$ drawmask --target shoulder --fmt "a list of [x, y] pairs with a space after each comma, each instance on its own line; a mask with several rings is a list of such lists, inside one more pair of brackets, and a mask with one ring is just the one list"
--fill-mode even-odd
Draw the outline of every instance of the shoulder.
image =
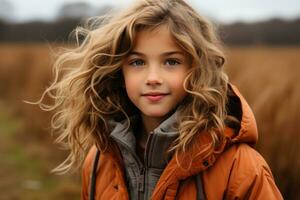
[[267, 163], [260, 153], [259, 153], [252, 147], [246, 144], [241, 143], [243, 144], [237, 144], [232, 146], [229, 150], [229, 151], [233, 150], [234, 151], [234, 155], [232, 158], [232, 162], [233, 167], [235, 167], [239, 169], [243, 169], [244, 173], [258, 174], [261, 170], [265, 170], [270, 172], [270, 176], [271, 175], [271, 171]]
[[229, 148], [227, 152], [233, 151], [232, 157], [228, 159], [230, 159], [230, 172], [228, 176], [228, 180], [227, 193], [228, 199], [245, 199], [283, 199], [276, 185], [270, 168], [264, 158], [253, 148], [246, 144], [237, 144]]
[[271, 178], [269, 179], [273, 179], [272, 173], [267, 163], [263, 157], [253, 148], [246, 144], [238, 144], [233, 146], [227, 151], [234, 151], [234, 153], [231, 162], [230, 177], [232, 182], [236, 184], [240, 184], [238, 183], [241, 182], [249, 181], [249, 183], [257, 178], [262, 175]]
[[[224, 171], [232, 173], [228, 175], [235, 175], [236, 170], [241, 170], [241, 172], [238, 172], [236, 175], [242, 176], [251, 174], [255, 175], [255, 174], [259, 173], [259, 171], [263, 169], [268, 171], [271, 172], [269, 167], [268, 165], [262, 156], [253, 148], [247, 144], [243, 143], [238, 143], [240, 144], [234, 144], [228, 148], [218, 156], [218, 158], [215, 163], [213, 167], [218, 169], [218, 168], [227, 169]], [[216, 170], [211, 169], [214, 171]]]
[[[95, 199], [111, 199], [113, 194], [128, 195], [124, 192], [126, 187], [125, 183], [123, 179], [124, 175], [123, 173], [123, 169], [120, 163], [119, 158], [117, 158], [116, 153], [109, 150], [102, 152], [101, 150], [100, 155], [97, 165], [97, 169], [95, 169], [95, 173], [96, 177], [95, 182], [94, 188], [95, 186]], [[86, 200], [88, 199], [89, 194], [91, 187], [91, 177], [93, 169], [96, 156], [97, 152], [97, 149], [94, 145], [89, 151], [85, 159], [82, 169], [82, 186], [81, 199]], [[124, 188], [117, 191], [122, 192], [123, 193], [116, 193], [116, 185], [121, 186], [118, 188]]]
[[262, 156], [252, 147], [244, 143], [240, 143], [238, 144], [234, 144], [228, 148], [218, 156], [218, 158], [212, 166], [203, 172], [203, 178], [205, 191], [208, 199], [228, 199], [226, 200], [235, 199], [283, 199], [274, 181], [270, 168]]
[[96, 146], [92, 146], [89, 151], [84, 161], [82, 168], [81, 176], [82, 178], [82, 184], [81, 195], [81, 199], [88, 199], [88, 190], [90, 182], [90, 179], [92, 167], [96, 154], [97, 150]]
[[[98, 154], [99, 156], [97, 160], [96, 161], [96, 156], [98, 151], [97, 147], [95, 145], [90, 148], [90, 149], [85, 158], [84, 162], [82, 166], [82, 177], [87, 180], [90, 178], [91, 174], [94, 164], [96, 164], [95, 162], [97, 162], [97, 168], [96, 167], [97, 178], [99, 175], [99, 177], [103, 175], [103, 173], [107, 176], [110, 174], [114, 173], [117, 169], [121, 168], [121, 164], [118, 157], [116, 153], [111, 150], [102, 151]], [[100, 174], [99, 172], [99, 168], [101, 167]]]
[[87, 154], [87, 156], [86, 156], [82, 167], [84, 171], [85, 170], [90, 170], [92, 166], [94, 160], [97, 152], [97, 150], [96, 146], [92, 146]]

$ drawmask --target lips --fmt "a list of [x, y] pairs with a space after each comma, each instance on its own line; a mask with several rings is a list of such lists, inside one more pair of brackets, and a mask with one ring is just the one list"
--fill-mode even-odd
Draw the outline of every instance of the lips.
[[168, 93], [154, 92], [148, 92], [150, 93], [146, 93], [141, 96], [143, 96], [149, 100], [149, 101], [153, 102], [157, 102], [164, 98], [164, 97], [168, 95]]

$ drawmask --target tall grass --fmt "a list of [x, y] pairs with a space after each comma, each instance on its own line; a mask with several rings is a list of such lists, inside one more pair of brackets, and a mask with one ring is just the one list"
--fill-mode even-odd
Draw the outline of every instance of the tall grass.
[[276, 48], [256, 47], [254, 48], [236, 48], [228, 49], [229, 62], [227, 64], [226, 68], [232, 80], [240, 89], [245, 96], [253, 110], [257, 121], [259, 133], [259, 142], [257, 148], [264, 156], [272, 168], [276, 181], [284, 195], [285, 199], [300, 199], [300, 194], [298, 187], [300, 184], [300, 157], [298, 156], [300, 152], [300, 125], [299, 121], [300, 113], [300, 81], [299, 77], [300, 73], [300, 62], [299, 58], [300, 52], [300, 48], [292, 47], [278, 47]]
[[80, 179], [78, 174], [72, 174], [64, 176], [57, 176], [49, 172], [65, 158], [66, 152], [60, 150], [53, 143], [54, 139], [50, 133], [50, 117], [51, 113], [42, 112], [37, 106], [33, 106], [23, 103], [23, 100], [37, 100], [51, 79], [51, 59], [50, 52], [56, 50], [55, 46], [36, 44], [16, 45], [18, 44], [1, 44], [0, 48], [0, 149], [0, 199], [20, 199], [24, 200], [41, 199], [59, 199], [63, 200], [72, 199], [79, 199], [80, 187]]

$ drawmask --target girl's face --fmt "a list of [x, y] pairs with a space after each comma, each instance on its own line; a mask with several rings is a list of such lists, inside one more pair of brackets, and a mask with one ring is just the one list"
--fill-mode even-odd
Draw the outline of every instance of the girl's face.
[[180, 101], [187, 95], [183, 87], [183, 82], [190, 68], [188, 56], [185, 53], [173, 40], [170, 32], [166, 26], [161, 26], [151, 31], [141, 31], [137, 33], [135, 47], [128, 57], [124, 61], [122, 69], [125, 82], [125, 85], [128, 96], [135, 106], [140, 110], [142, 115], [159, 119], [165, 117], [171, 110], [175, 108]]

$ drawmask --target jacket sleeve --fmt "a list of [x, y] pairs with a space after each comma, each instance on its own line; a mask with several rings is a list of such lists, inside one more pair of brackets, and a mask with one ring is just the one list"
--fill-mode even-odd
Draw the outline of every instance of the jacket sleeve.
[[81, 196], [81, 200], [88, 200], [89, 196], [89, 193], [90, 177], [92, 165], [92, 162], [96, 152], [96, 148], [94, 147], [92, 147], [87, 155], [83, 164], [81, 175], [82, 179]]
[[243, 199], [252, 200], [264, 200], [268, 199], [273, 200], [282, 200], [283, 198], [279, 190], [276, 185], [270, 169], [268, 165], [261, 155], [253, 149], [249, 147], [245, 148], [242, 147], [237, 154], [236, 159], [232, 168], [226, 198], [224, 199], [233, 200]]

